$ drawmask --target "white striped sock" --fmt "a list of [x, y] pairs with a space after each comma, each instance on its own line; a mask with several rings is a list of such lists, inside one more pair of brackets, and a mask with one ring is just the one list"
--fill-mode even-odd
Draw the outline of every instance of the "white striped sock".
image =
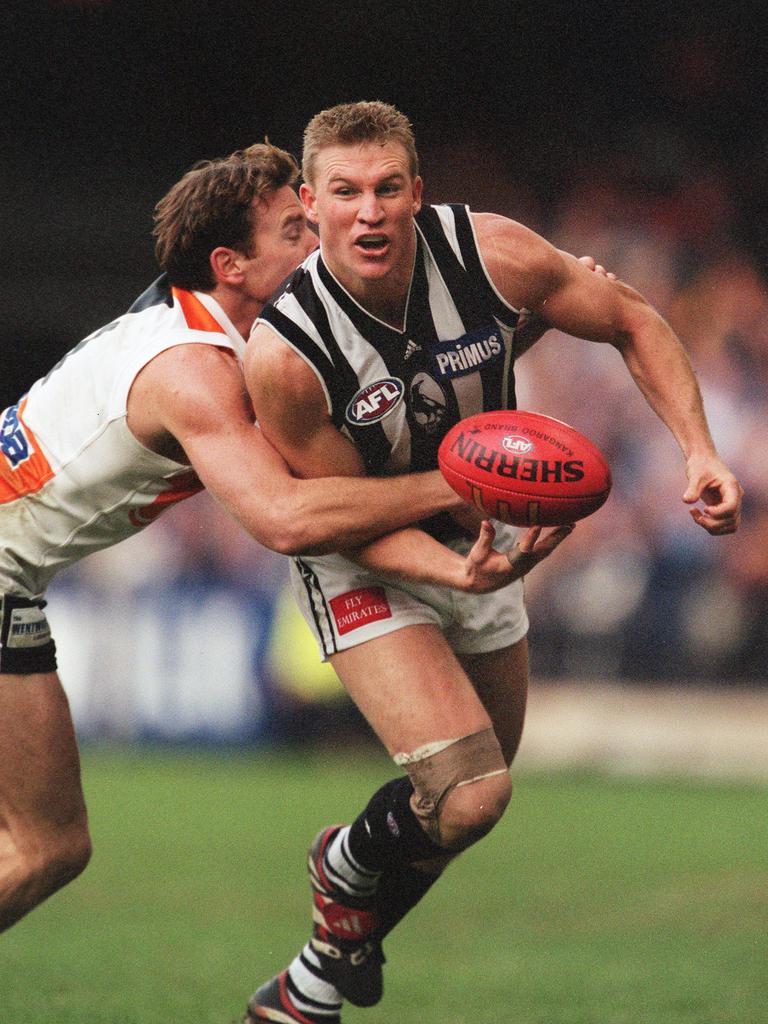
[[321, 1020], [326, 1016], [330, 1017], [338, 1014], [342, 1005], [343, 998], [336, 988], [310, 970], [305, 961], [320, 970], [319, 960], [308, 943], [298, 956], [293, 960], [288, 969], [288, 974], [295, 989], [311, 1002], [305, 1002], [292, 991], [291, 998], [296, 1007], [305, 1015]]
[[324, 865], [326, 873], [334, 885], [353, 896], [364, 897], [371, 895], [376, 890], [381, 872], [373, 872], [361, 866], [351, 855], [348, 844], [349, 826], [344, 826], [336, 835], [326, 848], [324, 855]]

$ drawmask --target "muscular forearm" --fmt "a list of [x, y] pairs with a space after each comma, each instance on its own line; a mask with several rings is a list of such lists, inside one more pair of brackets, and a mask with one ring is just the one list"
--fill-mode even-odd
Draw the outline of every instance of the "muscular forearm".
[[371, 543], [363, 549], [346, 554], [361, 565], [398, 582], [430, 583], [476, 594], [488, 593], [521, 578], [559, 546], [572, 530], [572, 526], [559, 527], [542, 536], [541, 527], [530, 529], [504, 554], [493, 547], [495, 532], [491, 523], [486, 519], [482, 524], [479, 536], [466, 556], [461, 556], [418, 529], [413, 528], [403, 529]]
[[664, 320], [650, 309], [644, 322], [617, 345], [633, 378], [649, 404], [670, 430], [687, 460], [693, 455], [714, 452], [714, 446], [707, 423], [699, 386], [687, 355], [680, 342]]
[[[292, 553], [324, 553], [362, 545], [384, 534], [442, 511], [464, 508], [464, 504], [450, 488], [438, 471], [383, 479], [377, 478], [343, 477], [296, 481], [298, 504], [292, 517]], [[438, 544], [438, 548], [448, 551]]]
[[427, 583], [451, 587], [461, 587], [465, 574], [465, 559], [418, 528], [405, 528], [384, 536], [362, 548], [346, 552], [347, 556], [364, 567], [398, 582]]

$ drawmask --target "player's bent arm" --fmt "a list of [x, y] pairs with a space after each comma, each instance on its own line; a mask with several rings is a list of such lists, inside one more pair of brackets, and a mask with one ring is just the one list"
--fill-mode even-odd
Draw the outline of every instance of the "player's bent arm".
[[[130, 401], [133, 408], [157, 421], [157, 431], [174, 436], [210, 493], [262, 544], [284, 554], [334, 551], [344, 546], [362, 544], [388, 530], [462, 503], [436, 471], [387, 481], [359, 478], [296, 480], [283, 459], [255, 426], [240, 367], [230, 352], [210, 346], [178, 346], [155, 358], [136, 380]], [[143, 437], [143, 442], [152, 445], [152, 437]]]
[[395, 582], [427, 583], [467, 591], [484, 592], [496, 589], [510, 581], [509, 564], [503, 554], [495, 552], [497, 573], [494, 584], [474, 589], [471, 568], [465, 557], [451, 550], [420, 529], [406, 528], [380, 538], [361, 549], [346, 551], [346, 555], [362, 566]]
[[[552, 326], [541, 314], [535, 314], [530, 310], [523, 308], [515, 330], [515, 358], [518, 359], [537, 343]], [[617, 281], [617, 276], [598, 263], [590, 256], [581, 256], [578, 261], [591, 271], [612, 281]]]
[[[355, 446], [340, 433], [331, 421], [324, 392], [312, 369], [265, 325], [258, 325], [251, 336], [245, 363], [246, 379], [259, 423], [265, 435], [285, 459], [293, 471], [301, 475], [362, 474], [366, 469]], [[369, 569], [400, 581], [429, 582], [468, 590], [478, 583], [474, 575], [467, 576], [467, 560], [418, 529], [395, 531], [361, 550], [347, 544], [346, 555]], [[496, 551], [498, 573], [494, 578], [496, 587], [509, 581], [509, 563]]]
[[481, 251], [494, 283], [510, 304], [528, 307], [558, 329], [575, 336], [613, 345], [621, 354], [631, 374], [647, 401], [674, 435], [687, 461], [688, 486], [683, 499], [691, 504], [703, 496], [708, 506], [691, 514], [711, 533], [733, 532], [738, 524], [742, 492], [738, 483], [717, 454], [708, 426], [698, 383], [683, 346], [666, 322], [640, 294], [625, 284], [594, 273], [569, 254], [557, 250], [539, 236], [516, 223], [493, 215], [477, 215], [476, 226]]
[[[718, 454], [710, 433], [697, 380], [682, 344], [667, 323], [637, 292], [620, 283], [612, 288], [584, 271], [577, 261], [567, 254], [559, 253], [564, 265], [563, 280], [545, 302], [550, 322], [561, 330], [596, 341], [607, 340], [619, 350], [632, 377], [650, 405], [671, 431], [685, 456], [688, 486], [682, 498], [689, 504], [703, 498], [706, 507], [692, 510], [694, 520], [713, 534], [732, 533], [738, 526], [743, 492], [738, 482]], [[579, 326], [586, 309], [586, 330]], [[608, 339], [602, 335], [607, 325]]]
[[330, 418], [326, 397], [318, 377], [306, 362], [266, 325], [258, 323], [249, 340], [244, 363], [245, 379], [257, 420], [266, 438], [278, 450], [295, 474], [303, 478], [335, 476], [362, 476], [365, 472], [363, 460], [354, 445], [336, 429]]

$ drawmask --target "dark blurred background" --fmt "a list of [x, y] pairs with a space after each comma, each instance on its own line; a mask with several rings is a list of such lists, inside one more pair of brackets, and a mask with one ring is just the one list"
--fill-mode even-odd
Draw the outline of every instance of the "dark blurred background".
[[[4, 8], [2, 58], [3, 312], [0, 408], [12, 401], [81, 337], [123, 311], [156, 274], [150, 232], [153, 205], [193, 162], [247, 145], [265, 136], [299, 156], [303, 125], [316, 110], [340, 101], [377, 97], [395, 103], [412, 118], [420, 147], [428, 201], [461, 201], [516, 217], [575, 254], [592, 254], [646, 294], [681, 335], [699, 372], [716, 441], [748, 487], [748, 515], [739, 538], [711, 541], [689, 521], [679, 498], [684, 488], [681, 456], [634, 391], [616, 354], [562, 337], [547, 338], [520, 362], [521, 403], [570, 421], [601, 443], [612, 461], [617, 485], [611, 500], [530, 583], [535, 668], [538, 674], [762, 683], [768, 666], [768, 446], [766, 386], [768, 375], [768, 52], [765, 2], [704, 3], [487, 3], [478, 8], [452, 0], [395, 3], [153, 2], [37, 0]], [[215, 522], [202, 529], [208, 506], [191, 503], [158, 528], [168, 549], [185, 540], [176, 579], [228, 576], [223, 542], [248, 545]], [[250, 544], [248, 557], [263, 579], [282, 580], [283, 563]]]
[[459, 198], [516, 213], [551, 234], [568, 194], [586, 180], [614, 190], [634, 223], [651, 213], [687, 238], [688, 272], [735, 242], [760, 265], [765, 265], [768, 191], [768, 50], [764, 2], [728, 4], [489, 3], [476, 7], [465, 2], [290, 4], [262, 0], [125, 2], [120, 0], [27, 0], [2, 12], [4, 331], [15, 355], [3, 365], [2, 400], [9, 400], [68, 345], [124, 308], [154, 273], [150, 235], [151, 207], [193, 161], [226, 153], [265, 135], [299, 155], [302, 127], [315, 111], [340, 100], [381, 97], [403, 108], [414, 120], [431, 198], [447, 183]]

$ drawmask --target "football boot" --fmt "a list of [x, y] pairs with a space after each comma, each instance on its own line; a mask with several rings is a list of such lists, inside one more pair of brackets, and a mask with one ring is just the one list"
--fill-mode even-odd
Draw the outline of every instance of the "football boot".
[[315, 1024], [319, 1018], [325, 1024], [341, 1024], [341, 1016], [337, 1013], [309, 1018], [294, 1005], [290, 990], [291, 984], [287, 969], [279, 974], [264, 984], [255, 992], [249, 1001], [246, 1013], [242, 1019], [241, 1024]]
[[385, 960], [380, 941], [376, 938], [377, 918], [375, 907], [375, 897], [359, 900], [336, 888], [328, 878], [324, 866], [324, 854], [329, 843], [343, 826], [335, 825], [321, 831], [314, 839], [308, 853], [308, 867], [313, 898], [313, 930], [310, 945], [320, 962], [324, 977], [352, 1004], [361, 1007], [372, 1006], [380, 1001], [383, 991], [383, 966]]

